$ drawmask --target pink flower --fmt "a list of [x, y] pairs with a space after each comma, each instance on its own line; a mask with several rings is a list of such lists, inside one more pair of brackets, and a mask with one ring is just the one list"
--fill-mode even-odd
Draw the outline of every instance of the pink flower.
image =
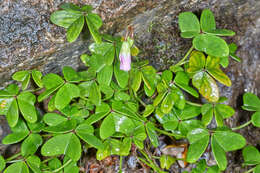
[[120, 69], [124, 71], [129, 71], [131, 68], [131, 54], [130, 47], [131, 47], [128, 41], [124, 41], [121, 48], [119, 56], [120, 64]]

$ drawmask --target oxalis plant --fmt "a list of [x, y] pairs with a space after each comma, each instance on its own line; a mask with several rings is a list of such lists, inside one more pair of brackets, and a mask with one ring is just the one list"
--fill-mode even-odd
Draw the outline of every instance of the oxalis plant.
[[[67, 29], [67, 39], [70, 43], [76, 40], [84, 28], [88, 30], [94, 41], [89, 47], [90, 54], [82, 54], [81, 59], [86, 66], [86, 70], [78, 72], [70, 67], [63, 67], [62, 76], [52, 73], [44, 75], [38, 70], [15, 72], [12, 77], [20, 85], [12, 84], [0, 91], [0, 114], [5, 115], [12, 132], [3, 139], [2, 143], [6, 145], [20, 143], [20, 152], [6, 158], [0, 155], [0, 171], [7, 173], [27, 173], [31, 172], [38, 173], [58, 172], [71, 173], [87, 171], [78, 163], [90, 147], [96, 149], [96, 160], [102, 160], [111, 155], [118, 155], [120, 159], [120, 171], [122, 171], [122, 164], [124, 157], [134, 153], [139, 161], [150, 167], [155, 172], [164, 172], [177, 161], [185, 167], [188, 163], [197, 165], [191, 173], [218, 173], [226, 169], [228, 162], [226, 156], [226, 152], [243, 149], [244, 166], [250, 166], [247, 172], [260, 173], [260, 153], [255, 147], [250, 145], [246, 146], [246, 139], [235, 131], [250, 124], [260, 128], [260, 99], [252, 93], [245, 93], [243, 97], [243, 109], [254, 112], [250, 121], [237, 127], [231, 128], [224, 125], [224, 120], [234, 115], [234, 108], [222, 103], [228, 99], [220, 95], [216, 81], [227, 86], [231, 86], [231, 80], [220, 68], [228, 66], [230, 57], [237, 61], [241, 60], [234, 54], [237, 48], [234, 43], [229, 44], [221, 37], [236, 35], [233, 31], [222, 29], [217, 29], [213, 13], [207, 9], [203, 10], [199, 21], [196, 15], [191, 12], [184, 12], [179, 14], [179, 26], [182, 38], [192, 38], [192, 46], [181, 60], [166, 70], [159, 72], [145, 60], [141, 61], [138, 57], [139, 50], [134, 44], [133, 30], [131, 26], [124, 37], [101, 34], [98, 29], [102, 26], [102, 19], [96, 14], [92, 13], [92, 7], [88, 5], [81, 7], [68, 3], [61, 6], [61, 10], [54, 12], [51, 16], [51, 22]], [[181, 145], [172, 145], [171, 147], [185, 147], [180, 157], [164, 154], [154, 157], [149, 151], [159, 146], [158, 135], [169, 136], [173, 144], [183, 139], [187, 139], [188, 143]], [[206, 150], [213, 153], [216, 165], [208, 165], [202, 156]], [[192, 97], [197, 98], [197, 104], [186, 99]], [[202, 104], [199, 99], [199, 94], [207, 100]], [[215, 124], [215, 128], [208, 128], [208, 124]]]

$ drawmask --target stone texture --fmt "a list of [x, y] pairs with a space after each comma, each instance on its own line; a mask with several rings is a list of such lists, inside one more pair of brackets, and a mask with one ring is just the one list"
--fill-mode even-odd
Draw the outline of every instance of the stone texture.
[[[229, 66], [225, 71], [231, 79], [234, 84], [230, 88], [220, 85], [220, 89], [223, 96], [227, 96], [229, 99], [226, 103], [234, 107], [237, 112], [234, 116], [225, 123], [231, 127], [237, 126], [250, 119], [250, 113], [241, 110], [242, 100], [242, 94], [248, 91], [260, 95], [260, 0], [150, 0], [65, 0], [68, 2], [73, 2], [77, 4], [91, 4], [100, 15], [104, 21], [103, 29], [107, 32], [113, 34], [120, 32], [122, 35], [127, 25], [133, 25], [135, 29], [135, 37], [136, 43], [141, 51], [141, 58], [148, 59], [157, 69], [164, 69], [173, 64], [182, 57], [191, 45], [191, 40], [181, 38], [178, 27], [177, 18], [179, 13], [185, 11], [192, 11], [199, 15], [204, 8], [209, 8], [215, 13], [218, 28], [233, 29], [236, 33], [235, 37], [227, 38], [227, 42], [235, 42], [238, 46], [238, 50], [237, 54], [242, 60], [241, 64], [231, 60]], [[88, 40], [81, 37], [77, 42], [69, 44], [65, 41], [65, 30], [50, 23], [49, 17], [52, 12], [58, 9], [59, 5], [65, 1], [57, 0], [1, 0], [0, 6], [0, 88], [4, 87], [8, 82], [12, 73], [19, 70], [37, 68], [45, 73], [52, 72], [59, 73], [63, 65], [68, 65], [78, 68], [82, 67], [79, 58], [80, 54], [87, 52]], [[240, 131], [247, 139], [250, 144], [260, 145], [260, 130], [250, 126]], [[240, 172], [241, 152], [238, 152], [229, 154], [229, 158], [232, 162], [226, 172]], [[5, 123], [1, 120], [0, 131], [6, 130]], [[0, 133], [6, 135], [5, 131]]]

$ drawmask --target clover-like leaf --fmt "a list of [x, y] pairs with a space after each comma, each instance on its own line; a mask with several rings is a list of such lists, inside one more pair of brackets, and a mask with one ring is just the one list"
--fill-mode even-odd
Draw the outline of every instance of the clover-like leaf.
[[30, 134], [23, 142], [21, 146], [21, 152], [23, 156], [26, 156], [34, 154], [37, 150], [40, 145], [41, 145], [43, 141], [41, 136], [38, 134]]
[[229, 55], [229, 49], [227, 43], [221, 38], [217, 36], [210, 34], [201, 34], [197, 36], [193, 39], [193, 45], [197, 50], [202, 51], [208, 54], [209, 55], [217, 57], [225, 57]]
[[40, 71], [36, 70], [32, 70], [31, 75], [32, 73], [32, 77], [34, 81], [37, 85], [38, 87], [42, 88], [43, 86], [42, 77], [42, 73]]
[[21, 162], [17, 162], [12, 164], [5, 169], [4, 173], [29, 173], [29, 170], [25, 162], [19, 161]]
[[111, 136], [115, 133], [115, 125], [114, 118], [112, 114], [109, 114], [102, 122], [101, 126], [100, 127], [100, 137], [103, 139], [105, 139]]
[[193, 163], [197, 161], [205, 151], [208, 145], [209, 141], [209, 135], [208, 131], [204, 129], [199, 128], [191, 131], [187, 134], [187, 137], [190, 143], [190, 144], [187, 155], [187, 161], [191, 163]]
[[248, 111], [260, 111], [260, 99], [255, 95], [251, 93], [245, 93], [243, 96], [243, 104], [242, 108]]
[[83, 28], [84, 24], [84, 16], [81, 16], [73, 22], [69, 27], [67, 31], [67, 41], [71, 43], [72, 42], [76, 41], [76, 40], [81, 32]]
[[60, 110], [61, 110], [67, 106], [71, 101], [72, 99], [80, 96], [80, 92], [79, 88], [75, 85], [73, 84], [67, 83], [63, 85], [58, 91], [56, 96], [55, 97], [55, 107]]
[[250, 146], [246, 146], [243, 150], [242, 152], [244, 160], [244, 164], [249, 165], [251, 165], [260, 164], [260, 153], [257, 149], [256, 147], [249, 145]]
[[219, 92], [218, 87], [216, 83], [212, 77], [210, 75], [203, 71], [202, 71], [195, 74], [192, 79], [192, 84], [199, 90], [200, 94], [201, 94], [207, 99], [212, 102], [214, 102], [218, 101], [219, 97]]
[[200, 32], [200, 24], [198, 19], [196, 15], [195, 15], [191, 12], [182, 12], [184, 13], [180, 13], [179, 16], [178, 23], [179, 21], [179, 27], [182, 33], [181, 36], [185, 38], [191, 38], [199, 34]]
[[208, 56], [207, 59], [206, 64], [206, 68], [209, 73], [210, 74], [221, 83], [227, 86], [231, 86], [231, 81], [227, 75], [220, 69], [219, 64], [220, 59], [216, 57]]
[[51, 126], [55, 126], [67, 120], [67, 118], [59, 114], [55, 113], [46, 113], [43, 118], [43, 120], [47, 125]]
[[227, 165], [227, 160], [226, 155], [224, 150], [217, 141], [214, 136], [212, 136], [211, 141], [211, 145], [213, 154], [218, 166], [220, 170], [225, 170]]
[[215, 18], [213, 13], [208, 9], [204, 9], [202, 12], [200, 19], [200, 23], [202, 31], [206, 32], [208, 31], [215, 30], [216, 28]]
[[54, 156], [64, 154], [70, 157], [72, 160], [77, 161], [80, 159], [81, 153], [81, 146], [80, 141], [76, 135], [72, 133], [66, 133], [68, 134], [63, 134], [55, 136], [50, 139], [42, 146], [41, 150], [41, 154], [44, 156]]
[[1, 171], [5, 168], [6, 164], [5, 160], [1, 154], [0, 157], [0, 171]]
[[142, 75], [141, 71], [137, 70], [138, 69], [134, 69], [130, 71], [130, 79], [131, 87], [133, 90], [133, 91], [137, 92], [141, 85], [142, 79]]
[[257, 127], [260, 127], [260, 112], [257, 112], [253, 114], [251, 118], [252, 122], [253, 125]]
[[97, 80], [100, 85], [107, 85], [109, 86], [111, 82], [113, 74], [113, 66], [111, 65], [108, 66], [107, 64], [103, 69], [100, 70], [100, 72], [98, 72], [97, 76]]
[[70, 10], [63, 10], [59, 11], [55, 11], [55, 12], [51, 14], [50, 18], [51, 22], [57, 25], [65, 28], [69, 28], [69, 26], [71, 26], [78, 18], [82, 16], [82, 13], [80, 11]]
[[175, 164], [176, 159], [171, 156], [167, 155], [162, 155], [160, 158], [160, 164], [161, 168], [163, 168], [164, 170], [164, 168], [168, 170], [171, 166], [174, 162]]
[[72, 67], [66, 66], [64, 68], [63, 66], [62, 72], [66, 81], [73, 82], [77, 82], [81, 81], [81, 77]]
[[36, 99], [35, 95], [29, 92], [23, 92], [18, 95], [17, 99], [19, 107], [20, 110], [22, 114], [26, 121], [30, 122], [31, 123], [35, 123], [37, 120], [37, 115], [36, 110], [34, 105], [36, 101]]
[[114, 69], [114, 74], [118, 84], [121, 88], [124, 88], [128, 85], [129, 73], [125, 71], [121, 70], [120, 69], [120, 65], [118, 61], [116, 64], [115, 62]]
[[113, 64], [115, 53], [115, 49], [113, 44], [111, 43], [103, 42], [99, 44], [98, 43], [94, 43], [89, 46], [89, 50], [93, 53], [95, 54], [102, 55], [104, 58], [105, 64], [109, 66], [111, 66]]
[[146, 125], [146, 130], [149, 138], [151, 142], [154, 147], [158, 147], [159, 145], [159, 143], [157, 133], [156, 133], [154, 124], [153, 124], [150, 122], [149, 121]]
[[101, 35], [99, 34], [98, 29], [96, 24], [95, 19], [93, 15], [88, 14], [89, 15], [85, 16], [85, 19], [88, 26], [88, 28], [93, 38], [96, 43], [101, 43], [102, 41]]

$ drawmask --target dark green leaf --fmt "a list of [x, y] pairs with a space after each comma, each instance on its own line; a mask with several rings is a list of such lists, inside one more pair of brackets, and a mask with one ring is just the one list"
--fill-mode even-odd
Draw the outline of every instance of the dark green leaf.
[[102, 20], [99, 15], [92, 13], [88, 13], [87, 18], [88, 16], [88, 18], [92, 23], [95, 27], [97, 29], [99, 29], [102, 25]]
[[72, 119], [73, 120], [70, 120], [62, 122], [59, 124], [55, 126], [49, 126], [44, 128], [43, 131], [50, 133], [64, 133], [69, 132], [75, 129], [77, 124], [76, 120]]
[[80, 7], [77, 6], [72, 3], [63, 3], [60, 7], [61, 9], [68, 10], [80, 11]]
[[95, 54], [102, 55], [104, 58], [105, 64], [109, 66], [111, 66], [113, 64], [115, 53], [115, 49], [113, 44], [111, 43], [103, 42], [99, 44], [98, 43], [94, 43], [89, 46], [89, 50], [93, 53]]
[[111, 116], [112, 115], [114, 119], [114, 127], [116, 132], [120, 132], [124, 134], [129, 135], [134, 130], [135, 126], [132, 120], [126, 116], [113, 112], [109, 115]]
[[165, 70], [164, 72], [163, 70], [161, 77], [164, 82], [165, 82], [165, 84], [169, 85], [173, 78], [173, 75], [171, 71], [169, 70]]
[[10, 99], [14, 101], [11, 102], [11, 104], [6, 115], [7, 120], [10, 127], [14, 127], [17, 123], [19, 118], [19, 114], [18, 107], [16, 99], [12, 99], [14, 98]]
[[47, 90], [58, 86], [64, 83], [63, 79], [59, 76], [56, 74], [51, 73], [47, 74], [46, 76], [44, 76], [42, 80], [44, 85], [46, 89]]
[[92, 103], [96, 105], [100, 105], [101, 103], [101, 95], [99, 87], [95, 81], [93, 81], [90, 86], [89, 94], [89, 98]]
[[156, 69], [155, 71], [154, 67], [150, 66], [146, 66], [142, 68], [142, 76], [145, 86], [150, 90], [151, 90], [155, 89], [157, 82], [156, 77], [157, 79], [156, 74]]
[[206, 33], [219, 36], [234, 36], [235, 34], [235, 32], [231, 30], [223, 29], [215, 29], [211, 30], [205, 31]]
[[201, 107], [202, 119], [202, 123], [206, 126], [212, 121], [213, 115], [213, 105], [211, 104], [205, 104]]
[[27, 164], [34, 173], [41, 173], [42, 171], [40, 170], [40, 166], [41, 162], [40, 158], [34, 155], [31, 156], [26, 159]]
[[224, 119], [227, 118], [232, 117], [230, 116], [234, 115], [235, 111], [233, 108], [227, 105], [223, 104], [217, 104], [215, 107], [216, 112], [214, 113], [218, 114], [224, 118]]
[[[73, 161], [71, 162], [65, 167], [64, 168], [64, 173], [79, 173], [79, 167], [77, 166], [77, 162]], [[65, 158], [63, 160], [63, 164], [67, 163], [70, 159], [69, 157], [65, 156]]]
[[[63, 84], [63, 83], [53, 88], [51, 88], [47, 90], [46, 90], [38, 96], [38, 102], [42, 102], [43, 100], [47, 98], [53, 93], [60, 88]], [[52, 98], [54, 98], [53, 96]]]
[[135, 93], [136, 92], [137, 92], [140, 87], [142, 80], [142, 75], [141, 71], [135, 69], [131, 71], [130, 72], [130, 79], [131, 87]]

